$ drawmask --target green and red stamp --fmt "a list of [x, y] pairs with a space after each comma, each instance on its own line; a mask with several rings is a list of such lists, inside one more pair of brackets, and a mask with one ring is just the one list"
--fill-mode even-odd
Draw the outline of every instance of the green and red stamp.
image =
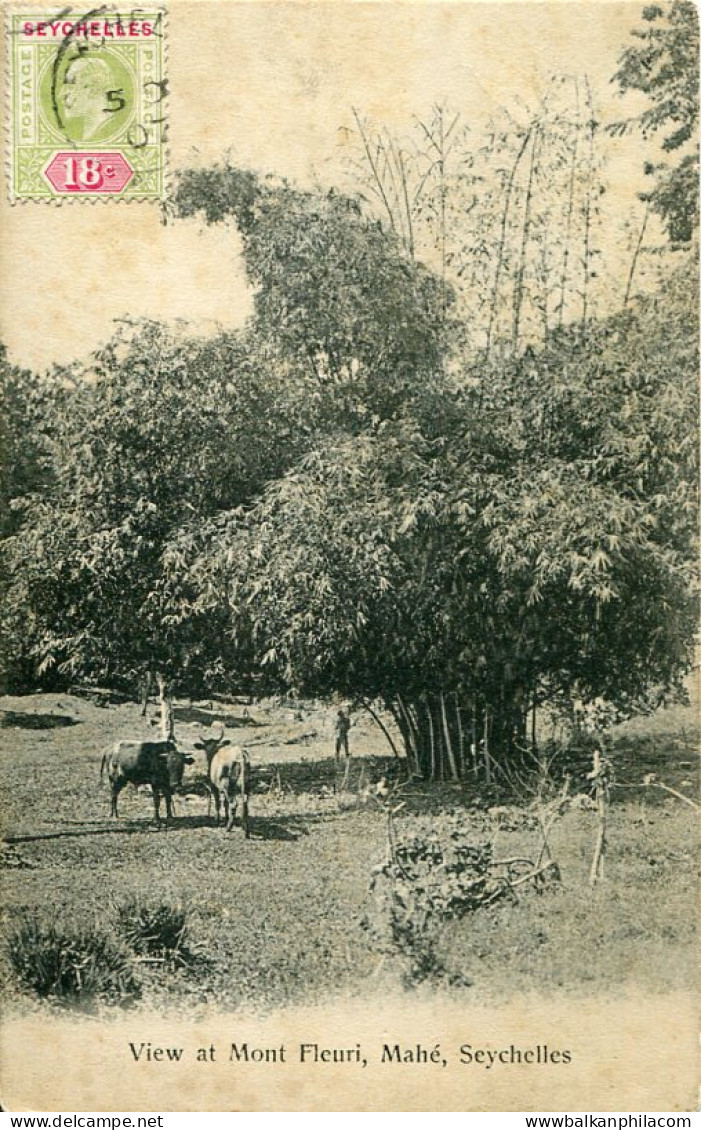
[[165, 22], [163, 10], [153, 8], [116, 10], [103, 7], [74, 11], [67, 8], [56, 11], [17, 8], [8, 13], [9, 80], [10, 84], [9, 187], [11, 200], [119, 199], [162, 200], [166, 194], [166, 154], [168, 87], [165, 72]]

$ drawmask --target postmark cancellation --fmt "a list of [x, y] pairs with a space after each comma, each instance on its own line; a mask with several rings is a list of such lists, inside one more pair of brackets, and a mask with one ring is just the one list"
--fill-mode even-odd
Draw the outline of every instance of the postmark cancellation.
[[168, 88], [166, 70], [166, 23], [163, 9], [116, 9], [101, 7], [87, 10], [12, 9], [7, 16], [9, 147], [7, 162], [10, 200], [59, 201], [70, 199], [160, 200], [165, 197]]

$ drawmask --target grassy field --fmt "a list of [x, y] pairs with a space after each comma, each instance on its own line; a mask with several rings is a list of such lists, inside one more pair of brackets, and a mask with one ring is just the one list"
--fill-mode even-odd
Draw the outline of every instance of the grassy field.
[[[384, 738], [369, 718], [359, 716], [351, 732], [352, 770], [346, 789], [338, 793], [332, 750], [332, 709], [310, 703], [296, 710], [266, 702], [245, 709], [242, 703], [179, 704], [176, 709], [177, 741], [186, 751], [209, 725], [224, 722], [231, 736], [248, 747], [262, 783], [251, 804], [252, 838], [215, 827], [207, 812], [203, 754], [187, 769], [174, 827], [156, 830], [149, 794], [129, 788], [120, 797], [120, 821], [109, 819], [109, 789], [98, 780], [101, 752], [118, 738], [155, 735], [134, 704], [100, 705], [81, 696], [46, 694], [0, 700], [5, 936], [23, 915], [35, 913], [42, 922], [115, 932], [122, 906], [131, 899], [178, 904], [187, 912], [189, 946], [202, 958], [189, 969], [142, 964], [143, 1004], [267, 1008], [397, 987], [398, 964], [375, 951], [361, 921], [371, 908], [370, 875], [386, 852], [386, 820], [378, 806], [365, 798], [366, 786], [379, 779], [394, 761]], [[616, 734], [616, 781], [610, 813], [606, 879], [591, 892], [587, 880], [594, 845], [595, 819], [590, 810], [568, 812], [553, 829], [552, 846], [563, 880], [538, 894], [526, 889], [517, 903], [504, 901], [448, 923], [440, 941], [445, 964], [468, 984], [456, 990], [475, 1002], [503, 1000], [522, 992], [668, 990], [690, 984], [696, 976], [697, 810], [661, 790], [640, 785], [646, 773], [696, 800], [698, 768], [696, 710], [678, 707], [621, 727]], [[414, 814], [467, 811], [477, 837], [493, 839], [500, 855], [533, 854], [534, 833], [524, 828], [500, 828], [485, 810], [495, 799], [472, 787], [410, 784], [397, 826]], [[0, 964], [3, 989], [19, 1008], [43, 1007], [20, 993], [4, 951]]]

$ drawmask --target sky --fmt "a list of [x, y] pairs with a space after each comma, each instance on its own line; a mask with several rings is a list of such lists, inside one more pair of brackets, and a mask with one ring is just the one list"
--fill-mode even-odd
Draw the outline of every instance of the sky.
[[[640, 108], [632, 95], [622, 99], [611, 80], [619, 56], [640, 21], [642, 3], [561, 0], [533, 3], [525, 0], [448, 3], [443, 0], [322, 3], [219, 0], [172, 0], [169, 9], [170, 167], [213, 162], [226, 153], [235, 164], [288, 177], [302, 185], [338, 183], [342, 176], [353, 106], [365, 117], [401, 129], [442, 101], [458, 108], [477, 136], [501, 105], [519, 113], [519, 104], [534, 102], [552, 73], [588, 75], [602, 121], [612, 121]], [[198, 219], [162, 224], [160, 209], [152, 203], [120, 202], [9, 205], [5, 191], [0, 202], [0, 333], [13, 362], [38, 370], [86, 358], [111, 335], [115, 318], [186, 319], [199, 332], [242, 325], [252, 308], [236, 231], [224, 228], [206, 229]], [[608, 141], [610, 206], [623, 216], [635, 206], [635, 192], [642, 187], [643, 142], [635, 134]]]

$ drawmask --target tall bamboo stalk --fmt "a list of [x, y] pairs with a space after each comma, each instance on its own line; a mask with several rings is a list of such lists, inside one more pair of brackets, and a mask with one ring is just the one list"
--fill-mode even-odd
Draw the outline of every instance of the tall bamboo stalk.
[[500, 228], [500, 233], [494, 279], [491, 298], [485, 350], [485, 359], [489, 360], [491, 349], [493, 332], [495, 327], [498, 308], [499, 292], [503, 267], [506, 242], [506, 236], [512, 196], [518, 169], [531, 137], [532, 127], [528, 127], [510, 171], [505, 197]]
[[409, 738], [410, 749], [413, 755], [415, 772], [420, 773], [421, 769], [419, 754], [419, 750], [418, 731], [405, 704], [401, 695], [397, 695], [397, 701], [406, 725]]
[[485, 704], [484, 721], [484, 756], [485, 778], [485, 783], [490, 784], [492, 779], [490, 754], [489, 745], [489, 708]]
[[574, 207], [574, 195], [578, 154], [580, 127], [580, 114], [579, 81], [575, 75], [574, 79], [575, 95], [575, 127], [570, 169], [568, 196], [568, 206], [565, 230], [565, 238], [560, 293], [559, 326], [562, 327], [564, 318], [566, 287], [568, 279], [568, 269], [570, 249], [570, 240]]
[[593, 752], [593, 770], [589, 776], [594, 782], [595, 794], [598, 822], [596, 843], [590, 871], [590, 883], [593, 887], [596, 882], [604, 877], [604, 863], [606, 847], [608, 785], [606, 775], [607, 771], [602, 759], [601, 753], [598, 749]]
[[471, 749], [473, 773], [476, 780], [479, 774], [478, 772], [477, 735], [477, 705], [475, 697], [472, 704]]
[[630, 298], [635, 273], [639, 256], [642, 248], [649, 216], [650, 208], [650, 203], [648, 199], [646, 206], [642, 224], [634, 251], [628, 276], [623, 305], [624, 310], [627, 306]]
[[532, 207], [536, 162], [542, 130], [538, 127], [534, 127], [532, 135], [531, 152], [526, 191], [518, 268], [513, 293], [512, 346], [515, 352], [518, 348], [521, 316], [523, 303], [524, 283], [526, 260], [532, 217]]
[[[394, 144], [390, 134], [386, 132], [387, 141], [381, 137], [378, 142], [378, 147], [384, 159], [384, 176], [388, 176], [391, 186], [401, 233], [402, 242], [407, 249], [413, 242], [413, 233], [411, 229], [411, 217], [405, 215], [400, 192], [395, 175], [395, 157]], [[401, 177], [402, 170], [397, 166], [396, 173]], [[409, 229], [406, 225], [408, 217]]]
[[459, 780], [459, 775], [454, 755], [448, 722], [443, 691], [440, 694], [440, 703], [445, 741], [450, 770], [453, 780]]
[[584, 215], [583, 283], [581, 324], [582, 330], [586, 329], [588, 313], [589, 287], [591, 276], [591, 209], [594, 173], [594, 151], [596, 123], [594, 117], [593, 101], [588, 76], [585, 75], [585, 80], [589, 126], [589, 163]]
[[435, 169], [437, 173], [438, 191], [438, 203], [437, 212], [439, 228], [437, 241], [439, 249], [441, 265], [440, 270], [444, 312], [447, 307], [447, 264], [448, 256], [447, 203], [447, 162], [454, 143], [451, 137], [460, 119], [460, 113], [455, 113], [450, 124], [446, 126], [446, 109], [444, 105], [436, 105], [430, 127], [423, 122], [419, 122], [428, 143], [428, 157], [431, 162], [426, 177]]
[[382, 720], [372, 707], [368, 701], [363, 699], [361, 703], [364, 709], [368, 712], [384, 735], [395, 757], [399, 759], [400, 755], [390, 734]]
[[549, 311], [548, 304], [549, 300], [548, 287], [549, 272], [548, 271], [548, 257], [549, 247], [547, 222], [543, 230], [542, 241], [541, 261], [542, 277], [542, 314], [543, 343], [547, 345], [550, 331], [549, 322]]
[[411, 257], [415, 258], [415, 245], [411, 205], [409, 197], [408, 184], [408, 173], [403, 152], [395, 146], [393, 139], [389, 137], [390, 149], [399, 177], [406, 219], [407, 233], [407, 248]]
[[458, 693], [455, 691], [455, 704], [458, 732], [458, 753], [460, 773], [461, 777], [464, 777], [466, 768], [465, 763], [465, 748], [464, 737]]
[[445, 162], [446, 161], [444, 127], [443, 108], [438, 106], [439, 152], [438, 163], [439, 185], [440, 219], [441, 261], [441, 277], [444, 308], [446, 304], [446, 268], [447, 264], [446, 243], [447, 234], [446, 229], [446, 199], [445, 176]]
[[383, 180], [371, 151], [370, 143], [357, 110], [352, 107], [352, 112], [362, 141], [366, 156], [373, 178], [376, 190], [385, 208], [392, 229], [396, 231], [396, 225], [394, 213], [386, 193]]
[[434, 734], [434, 727], [432, 715], [430, 708], [430, 702], [426, 699], [426, 709], [428, 720], [428, 725], [430, 752], [430, 779], [435, 781], [437, 776], [436, 771], [436, 752]]

